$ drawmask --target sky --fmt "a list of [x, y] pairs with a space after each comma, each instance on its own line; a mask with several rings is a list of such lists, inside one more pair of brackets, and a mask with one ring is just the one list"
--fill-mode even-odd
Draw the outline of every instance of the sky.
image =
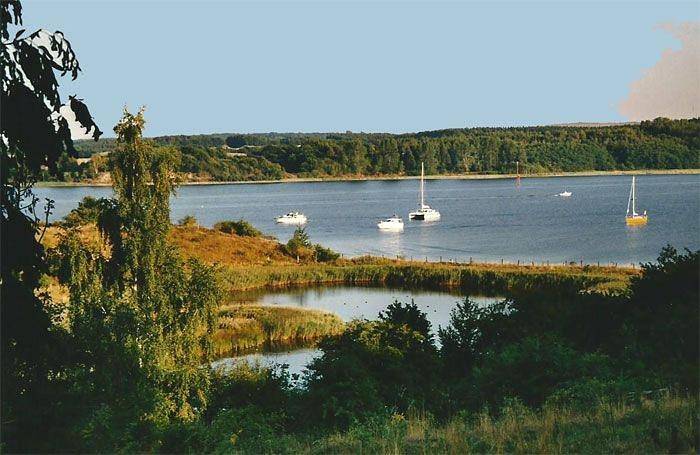
[[317, 132], [322, 131], [407, 132], [460, 127], [537, 125], [579, 122], [616, 122], [661, 116], [700, 116], [700, 55], [698, 51], [700, 2], [590, 2], [356, 1], [273, 2], [213, 1], [24, 1], [23, 17], [26, 30], [61, 30], [72, 43], [83, 71], [75, 83], [64, 77], [60, 81], [64, 98], [73, 93], [84, 99], [101, 129], [109, 136], [125, 105], [133, 110], [146, 105], [147, 136], [227, 132]]

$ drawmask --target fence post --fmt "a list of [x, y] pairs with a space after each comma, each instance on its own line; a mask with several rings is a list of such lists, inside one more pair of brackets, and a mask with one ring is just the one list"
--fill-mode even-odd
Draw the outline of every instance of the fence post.
[[518, 259], [517, 261], [517, 265], [519, 266], [520, 265], [520, 261]]

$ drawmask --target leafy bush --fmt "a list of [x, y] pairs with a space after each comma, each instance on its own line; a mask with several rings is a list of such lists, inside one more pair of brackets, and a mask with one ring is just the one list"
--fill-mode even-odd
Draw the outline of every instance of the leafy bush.
[[292, 257], [302, 259], [308, 259], [314, 254], [310, 240], [308, 235], [303, 227], [298, 227], [294, 232], [291, 238], [284, 247], [285, 253]]
[[500, 404], [504, 398], [511, 397], [520, 399], [526, 404], [533, 406], [540, 405], [556, 390], [583, 378], [599, 377], [610, 377], [612, 373], [612, 365], [610, 359], [602, 354], [578, 352], [554, 337], [543, 336], [541, 337], [529, 337], [509, 345], [498, 351], [487, 353], [482, 364], [474, 369], [472, 377], [472, 397], [477, 398], [473, 406], [480, 406], [484, 403]]
[[198, 226], [198, 222], [196, 218], [194, 216], [190, 215], [186, 215], [186, 216], [179, 220], [178, 221], [178, 225], [182, 227], [196, 227]]
[[96, 223], [108, 200], [103, 198], [98, 199], [91, 196], [86, 196], [79, 202], [78, 206], [66, 215], [63, 220], [63, 224], [70, 227], [83, 225], [91, 223]]
[[314, 252], [316, 261], [321, 262], [331, 262], [337, 260], [340, 256], [340, 254], [334, 251], [319, 244], [315, 244], [313, 247]]
[[309, 365], [307, 404], [310, 413], [331, 425], [347, 426], [353, 422], [390, 409], [396, 409], [402, 412], [412, 407], [421, 408], [433, 403], [440, 390], [437, 351], [431, 338], [425, 336], [425, 328], [430, 326], [424, 313], [418, 311], [416, 305], [395, 303], [382, 317], [381, 321], [354, 321], [341, 336], [323, 340], [319, 346], [324, 354]]
[[237, 221], [224, 221], [218, 222], [214, 225], [214, 229], [225, 233], [238, 235], [241, 236], [254, 237], [258, 237], [262, 235], [261, 231], [255, 228], [252, 224], [247, 221], [241, 219]]
[[663, 248], [656, 263], [647, 263], [642, 266], [642, 275], [632, 281], [630, 304], [631, 316], [627, 322], [627, 327], [634, 335], [637, 354], [650, 364], [656, 365], [656, 369], [664, 369], [672, 380], [678, 379], [686, 386], [697, 390], [700, 373], [699, 355], [700, 335], [698, 312], [700, 281], [700, 251], [680, 253], [670, 245]]

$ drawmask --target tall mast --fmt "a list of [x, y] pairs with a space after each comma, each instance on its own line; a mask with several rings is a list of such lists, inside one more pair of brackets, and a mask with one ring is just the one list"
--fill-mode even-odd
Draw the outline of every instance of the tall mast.
[[635, 201], [635, 176], [633, 176], [632, 183], [632, 188], [631, 192], [632, 196], [632, 214], [635, 215], [636, 215]]
[[424, 165], [422, 161], [421, 164], [421, 183], [420, 187], [421, 197], [421, 208], [423, 208], [424, 204]]
[[632, 185], [630, 188], [630, 194], [628, 198], [627, 199], [627, 216], [631, 215], [630, 214], [630, 205], [632, 205], [632, 199], [634, 196], [634, 176], [632, 176]]

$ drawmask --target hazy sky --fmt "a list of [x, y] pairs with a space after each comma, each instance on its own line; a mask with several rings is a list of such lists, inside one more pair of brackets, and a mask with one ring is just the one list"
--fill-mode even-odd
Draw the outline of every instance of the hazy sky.
[[[691, 99], [698, 96], [697, 80], [691, 73], [698, 70], [697, 40], [694, 53], [683, 52], [682, 31], [700, 20], [700, 2], [484, 2], [357, 2], [125, 1], [24, 1], [24, 26], [30, 31], [40, 27], [65, 32], [77, 53], [84, 71], [75, 83], [63, 78], [63, 96], [76, 93], [87, 101], [98, 124], [109, 134], [123, 106], [147, 105], [148, 135], [224, 132], [325, 131], [403, 132], [455, 127], [525, 125], [588, 121], [622, 121], [664, 109], [648, 99], [668, 104], [675, 96], [657, 96], [654, 91], [678, 79], [687, 82]], [[653, 70], [664, 58], [674, 60], [673, 53], [682, 53], [681, 63]], [[679, 74], [661, 78], [653, 74], [667, 74], [670, 67]]]

